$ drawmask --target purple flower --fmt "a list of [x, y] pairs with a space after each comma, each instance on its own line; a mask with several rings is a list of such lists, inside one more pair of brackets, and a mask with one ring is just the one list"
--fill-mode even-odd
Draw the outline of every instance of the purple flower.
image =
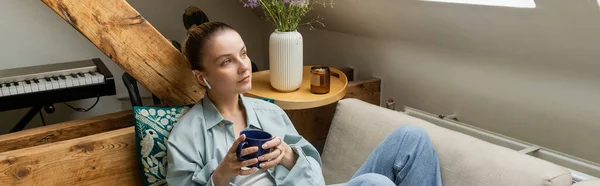
[[241, 3], [243, 3], [243, 7], [248, 8], [254, 8], [258, 7], [258, 4], [259, 0], [240, 0]]
[[297, 6], [307, 4], [309, 3], [309, 0], [283, 0], [284, 3], [294, 5], [292, 6]]

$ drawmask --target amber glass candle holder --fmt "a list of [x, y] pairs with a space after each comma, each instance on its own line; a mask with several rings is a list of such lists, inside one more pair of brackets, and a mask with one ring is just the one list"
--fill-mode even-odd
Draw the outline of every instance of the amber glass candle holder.
[[330, 68], [326, 66], [312, 66], [310, 72], [310, 86], [311, 86], [310, 90], [312, 93], [319, 94], [326, 94], [330, 92], [330, 74], [331, 76]]

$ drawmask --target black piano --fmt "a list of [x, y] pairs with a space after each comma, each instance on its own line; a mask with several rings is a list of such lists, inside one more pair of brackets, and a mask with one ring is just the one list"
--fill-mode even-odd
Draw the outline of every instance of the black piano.
[[56, 103], [71, 101], [89, 98], [98, 98], [102, 96], [115, 95], [116, 93], [113, 75], [99, 58], [95, 58], [90, 60], [77, 61], [37, 66], [0, 70], [0, 111], [4, 111], [32, 107], [33, 108], [19, 123], [11, 132], [22, 130], [29, 121], [40, 111], [42, 107]]

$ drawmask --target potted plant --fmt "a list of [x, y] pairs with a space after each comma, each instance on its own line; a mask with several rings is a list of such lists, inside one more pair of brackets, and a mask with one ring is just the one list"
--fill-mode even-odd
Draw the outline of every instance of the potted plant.
[[311, 10], [314, 5], [329, 5], [333, 6], [332, 0], [240, 0], [244, 7], [251, 8], [261, 8], [267, 20], [275, 26], [275, 31], [270, 35], [269, 44], [269, 54], [270, 82], [273, 88], [285, 92], [294, 91], [298, 89], [302, 82], [303, 60], [303, 41], [302, 36], [297, 30], [300, 25], [307, 25], [313, 28], [312, 24], [317, 23], [324, 26], [319, 18], [311, 20], [306, 23], [301, 23], [303, 17]]

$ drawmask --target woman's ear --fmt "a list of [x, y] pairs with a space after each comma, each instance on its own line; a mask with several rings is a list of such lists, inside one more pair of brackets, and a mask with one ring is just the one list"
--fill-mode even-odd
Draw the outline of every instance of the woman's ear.
[[205, 87], [209, 87], [208, 86], [204, 80], [204, 78], [203, 73], [198, 70], [193, 70], [193, 73], [196, 80], [199, 84]]

